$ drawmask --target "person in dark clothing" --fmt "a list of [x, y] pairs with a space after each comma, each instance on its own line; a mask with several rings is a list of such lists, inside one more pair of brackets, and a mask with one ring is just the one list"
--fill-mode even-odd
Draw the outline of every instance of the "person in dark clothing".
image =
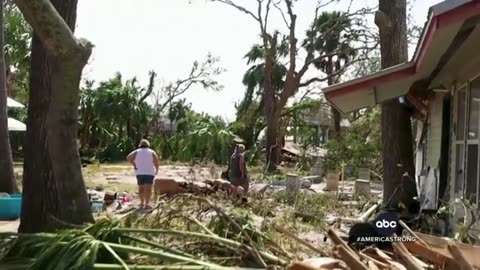
[[249, 188], [249, 178], [244, 155], [245, 150], [245, 146], [243, 144], [239, 144], [235, 149], [235, 151], [232, 155], [230, 159], [228, 174], [229, 180], [233, 186], [238, 187], [242, 187], [245, 193], [247, 193]]

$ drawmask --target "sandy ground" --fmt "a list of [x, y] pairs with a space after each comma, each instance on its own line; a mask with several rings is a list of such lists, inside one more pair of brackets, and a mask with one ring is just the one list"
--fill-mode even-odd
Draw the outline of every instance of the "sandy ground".
[[[85, 177], [88, 182], [99, 185], [129, 184], [134, 185], [136, 184], [136, 180], [132, 166], [124, 165], [101, 166], [97, 172], [95, 168], [91, 168], [97, 165], [91, 165], [92, 167], [88, 167], [84, 169]], [[199, 167], [180, 166], [167, 165], [163, 166], [160, 166], [159, 172], [156, 178], [165, 178], [182, 179], [200, 181], [210, 178], [217, 178], [220, 174], [220, 170], [217, 168], [214, 169], [206, 167]]]

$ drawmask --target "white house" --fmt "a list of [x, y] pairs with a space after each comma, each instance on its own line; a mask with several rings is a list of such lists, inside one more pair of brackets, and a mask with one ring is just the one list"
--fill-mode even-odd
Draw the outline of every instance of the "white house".
[[361, 78], [338, 84], [323, 90], [327, 100], [342, 112], [346, 113], [378, 104], [397, 97], [411, 109], [412, 116], [418, 120], [416, 177], [424, 208], [436, 209], [440, 198], [452, 204], [455, 198], [462, 197], [477, 205], [479, 201], [480, 175], [480, 39], [480, 0], [446, 0], [430, 8], [427, 21], [413, 57], [410, 61]]

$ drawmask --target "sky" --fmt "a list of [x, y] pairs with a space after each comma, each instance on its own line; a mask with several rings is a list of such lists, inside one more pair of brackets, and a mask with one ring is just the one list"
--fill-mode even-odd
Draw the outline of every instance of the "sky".
[[[157, 74], [157, 89], [163, 83], [187, 77], [194, 60], [204, 60], [208, 53], [220, 58], [220, 66], [226, 70], [215, 79], [225, 87], [221, 92], [208, 92], [199, 87], [192, 88], [182, 97], [192, 104], [193, 110], [220, 116], [230, 121], [236, 116], [234, 104], [243, 98], [245, 88], [240, 81], [248, 66], [244, 57], [253, 44], [259, 43], [258, 26], [251, 17], [229, 6], [207, 0], [80, 0], [78, 4], [76, 36], [88, 39], [95, 45], [88, 65], [84, 68], [84, 79], [100, 81], [112, 78], [115, 72], [120, 72], [125, 79], [136, 77], [142, 86], [148, 85], [148, 71], [155, 70]], [[297, 25], [297, 35], [300, 39], [312, 20], [317, 0], [298, 0], [293, 11], [298, 14]], [[423, 26], [427, 18], [428, 8], [441, 0], [413, 0], [412, 16], [416, 24]], [[271, 17], [270, 28], [286, 32], [286, 27], [276, 11]], [[376, 6], [377, 0], [354, 0], [349, 9], [354, 10], [367, 6]], [[341, 0], [337, 3], [328, 5], [321, 10], [346, 10], [350, 4], [350, 0]], [[256, 0], [235, 0], [250, 9], [255, 7]], [[314, 76], [315, 72], [310, 70], [309, 76]], [[369, 18], [373, 28], [373, 18]]]

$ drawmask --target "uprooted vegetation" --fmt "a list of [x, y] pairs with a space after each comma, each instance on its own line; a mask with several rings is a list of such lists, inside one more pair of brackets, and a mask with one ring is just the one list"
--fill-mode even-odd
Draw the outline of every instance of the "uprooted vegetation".
[[[192, 269], [205, 267], [215, 269], [231, 266], [246, 267], [286, 266], [292, 260], [304, 258], [323, 252], [322, 244], [325, 240], [326, 225], [325, 220], [325, 213], [345, 215], [347, 210], [338, 201], [335, 196], [305, 193], [294, 195], [282, 191], [268, 194], [253, 196], [248, 203], [231, 201], [220, 195], [214, 195], [208, 198], [191, 195], [180, 195], [170, 198], [161, 198], [156, 208], [149, 214], [134, 212], [118, 219], [102, 218], [96, 224], [85, 227], [70, 229], [54, 234], [21, 235], [9, 233], [1, 235], [3, 251], [1, 265], [15, 269], [53, 269], [60, 266], [64, 269], [128, 269], [129, 265], [136, 265], [137, 269], [157, 269], [158, 267]], [[315, 251], [295, 239], [287, 235], [296, 235], [300, 238], [307, 238], [316, 247]]]

